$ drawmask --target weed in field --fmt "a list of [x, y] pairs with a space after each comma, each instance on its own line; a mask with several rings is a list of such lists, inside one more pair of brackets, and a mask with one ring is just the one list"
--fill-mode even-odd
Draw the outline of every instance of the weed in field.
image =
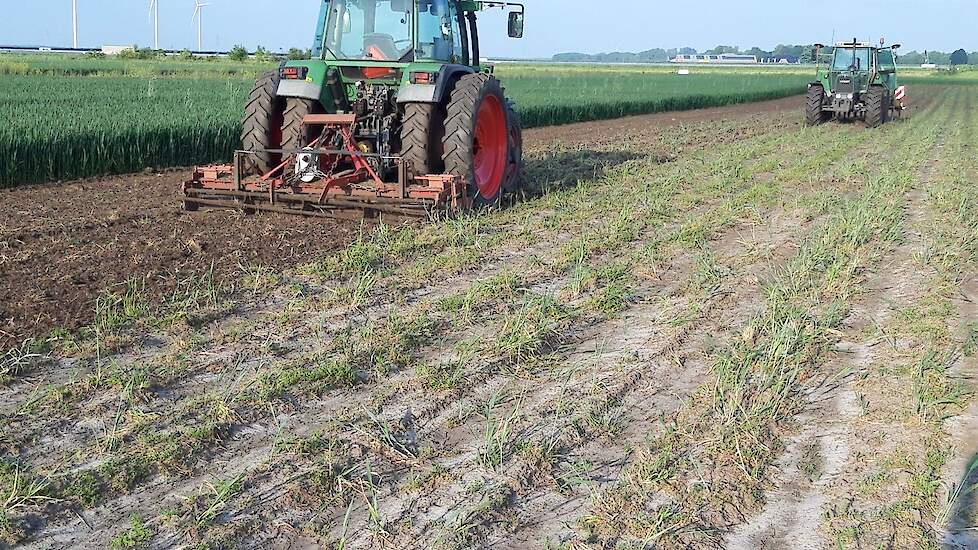
[[133, 515], [130, 520], [130, 526], [128, 530], [114, 538], [110, 543], [111, 550], [126, 550], [139, 548], [147, 544], [155, 535], [155, 531], [145, 524], [141, 517], [137, 515]]
[[205, 484], [196, 495], [188, 500], [188, 512], [192, 518], [194, 526], [199, 529], [204, 528], [214, 523], [220, 514], [225, 511], [232, 499], [244, 490], [244, 475], [240, 475], [233, 478]]
[[139, 484], [148, 479], [151, 473], [151, 464], [146, 458], [137, 455], [114, 458], [97, 467], [73, 473], [60, 482], [56, 489], [59, 496], [76, 502], [86, 508], [93, 508], [101, 504], [103, 500], [113, 495], [128, 494]]
[[953, 353], [942, 353], [935, 350], [928, 350], [921, 358], [913, 371], [912, 380], [914, 403], [914, 412], [923, 422], [941, 422], [954, 414], [950, 411], [961, 406], [965, 398], [971, 395], [970, 390], [961, 382], [950, 379], [947, 375], [947, 370], [957, 359]]
[[502, 405], [506, 396], [504, 392], [494, 392], [482, 409], [481, 413], [485, 420], [485, 426], [482, 443], [479, 452], [480, 463], [489, 470], [494, 470], [500, 467], [512, 454], [514, 447], [513, 433], [514, 425], [520, 417], [521, 400], [517, 402], [509, 414], [497, 417], [496, 409]]
[[145, 319], [150, 315], [150, 306], [146, 294], [146, 280], [133, 275], [124, 283], [121, 290], [107, 293], [97, 299], [95, 309], [95, 319], [91, 328], [97, 335], [109, 335], [125, 325]]
[[569, 314], [552, 296], [527, 293], [521, 305], [503, 317], [500, 328], [494, 340], [490, 342], [491, 351], [507, 362], [518, 368], [542, 354], [555, 350], [559, 343], [555, 341], [558, 334], [558, 327]]
[[10, 383], [16, 377], [24, 373], [27, 369], [41, 361], [45, 358], [44, 354], [40, 353], [40, 347], [36, 341], [32, 340], [25, 340], [19, 347], [13, 348], [7, 351], [4, 355], [0, 356], [0, 386]]
[[359, 379], [358, 374], [351, 363], [341, 360], [321, 359], [314, 364], [286, 368], [282, 370], [264, 373], [259, 376], [249, 393], [255, 401], [260, 403], [283, 397], [301, 385], [304, 390], [314, 394], [323, 392], [336, 387], [350, 387], [356, 384]]
[[378, 417], [368, 410], [363, 410], [370, 422], [366, 428], [356, 425], [352, 425], [353, 429], [373, 442], [374, 446], [382, 450], [387, 450], [404, 459], [410, 460], [418, 457], [416, 429], [411, 411], [409, 409], [401, 421], [401, 430], [395, 431], [387, 421]]
[[471, 487], [472, 494], [478, 494], [480, 498], [474, 505], [462, 507], [452, 511], [444, 521], [443, 526], [446, 535], [438, 539], [441, 545], [458, 548], [465, 548], [474, 546], [479, 532], [484, 527], [509, 504], [513, 491], [510, 487], [501, 483], [490, 483]]
[[456, 361], [434, 364], [423, 363], [418, 365], [416, 369], [417, 374], [424, 386], [430, 389], [442, 391], [455, 389], [465, 376], [466, 372], [464, 363]]
[[438, 306], [441, 311], [454, 314], [460, 322], [469, 323], [473, 321], [473, 314], [487, 304], [511, 298], [524, 283], [521, 277], [514, 273], [503, 273], [475, 283], [468, 289], [455, 295], [440, 300]]

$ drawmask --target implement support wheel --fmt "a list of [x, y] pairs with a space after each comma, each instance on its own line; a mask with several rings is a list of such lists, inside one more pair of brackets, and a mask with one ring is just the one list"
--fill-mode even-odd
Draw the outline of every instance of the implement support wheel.
[[481, 208], [498, 204], [506, 182], [509, 159], [510, 130], [507, 113], [506, 101], [499, 81], [486, 73], [464, 75], [458, 82], [451, 95], [447, 110], [446, 131], [443, 143], [445, 168], [446, 172], [463, 178], [473, 208]]

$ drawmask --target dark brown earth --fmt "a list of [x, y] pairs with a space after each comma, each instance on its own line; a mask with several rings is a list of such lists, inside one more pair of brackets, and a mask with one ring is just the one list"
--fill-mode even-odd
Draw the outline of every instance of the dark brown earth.
[[[0, 193], [0, 350], [60, 328], [74, 330], [92, 323], [97, 298], [134, 278], [144, 284], [148, 299], [160, 298], [185, 280], [213, 271], [217, 282], [233, 280], [244, 270], [258, 266], [276, 269], [312, 261], [349, 242], [360, 231], [359, 221], [328, 221], [276, 215], [247, 216], [237, 212], [216, 210], [187, 213], [180, 208], [180, 184], [188, 175], [187, 169], [148, 173], [22, 187]], [[794, 97], [749, 105], [656, 114], [530, 130], [525, 135], [529, 150], [559, 141], [568, 145], [612, 139], [632, 129], [644, 130], [651, 126], [667, 127], [696, 121], [746, 117], [798, 108], [800, 98]]]

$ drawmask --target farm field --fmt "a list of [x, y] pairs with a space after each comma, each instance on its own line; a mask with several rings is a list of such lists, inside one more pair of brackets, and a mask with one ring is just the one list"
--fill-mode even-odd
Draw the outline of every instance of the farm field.
[[[50, 59], [43, 56], [0, 56], [0, 155], [10, 161], [0, 165], [0, 188], [84, 177], [135, 172], [149, 166], [161, 169], [226, 160], [239, 145], [241, 109], [258, 73], [275, 66], [223, 61], [129, 61], [113, 59]], [[669, 67], [622, 67], [603, 69], [579, 66], [554, 67], [501, 64], [497, 71], [518, 103], [525, 126], [535, 127], [673, 110], [683, 110], [778, 98], [803, 93], [810, 75], [776, 68], [765, 70], [694, 69], [692, 75], [680, 77]]]
[[[131, 546], [412, 548], [416, 547], [663, 548], [898, 547], [973, 546], [978, 370], [976, 150], [978, 87], [961, 80], [914, 85], [911, 115], [875, 131], [853, 123], [805, 128], [799, 98], [529, 130], [526, 134], [530, 192], [504, 210], [442, 223], [404, 226], [331, 224], [273, 217], [175, 210], [180, 170], [0, 192], [0, 274], [10, 350], [0, 367], [0, 543], [41, 548]], [[86, 322], [49, 333], [75, 305], [69, 316]], [[533, 89], [536, 76], [516, 77], [512, 89]]]

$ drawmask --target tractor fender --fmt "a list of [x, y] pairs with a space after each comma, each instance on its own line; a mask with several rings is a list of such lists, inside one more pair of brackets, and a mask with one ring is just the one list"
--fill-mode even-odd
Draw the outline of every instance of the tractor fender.
[[463, 75], [474, 73], [476, 69], [463, 65], [444, 65], [440, 71], [435, 85], [409, 84], [402, 86], [398, 92], [397, 103], [442, 103], [452, 85]]
[[280, 81], [277, 91], [277, 97], [294, 98], [299, 98], [320, 101], [322, 95], [323, 85], [303, 80], [288, 80], [284, 79]]

